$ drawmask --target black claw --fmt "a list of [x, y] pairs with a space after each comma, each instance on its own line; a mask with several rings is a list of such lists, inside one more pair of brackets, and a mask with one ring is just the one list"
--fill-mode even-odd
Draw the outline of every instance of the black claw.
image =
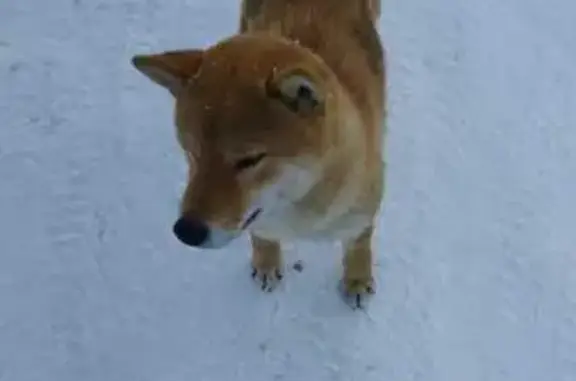
[[354, 310], [361, 309], [365, 309], [366, 307], [367, 300], [371, 295], [375, 294], [375, 290], [374, 286], [370, 285], [366, 285], [362, 291], [356, 292], [346, 290], [348, 289], [357, 289], [358, 284], [352, 284], [347, 287], [344, 283], [340, 283], [340, 285], [343, 298], [348, 306]]
[[258, 279], [262, 291], [266, 291], [271, 292], [274, 288], [272, 282], [276, 280], [279, 281], [283, 278], [283, 275], [279, 269], [275, 269], [273, 275], [264, 274], [260, 273], [256, 267], [252, 267], [252, 271], [251, 275], [254, 280]]

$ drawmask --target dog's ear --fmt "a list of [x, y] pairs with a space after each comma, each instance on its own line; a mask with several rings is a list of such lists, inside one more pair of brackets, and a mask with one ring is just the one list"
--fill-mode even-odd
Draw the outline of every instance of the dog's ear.
[[266, 83], [268, 96], [279, 100], [292, 111], [299, 114], [306, 115], [317, 112], [322, 109], [324, 101], [324, 95], [316, 80], [308, 73], [304, 70], [299, 68], [294, 68], [278, 73], [273, 73]]
[[197, 74], [203, 59], [203, 50], [194, 50], [179, 50], [147, 55], [135, 55], [131, 61], [134, 67], [153, 81], [167, 89], [175, 96], [187, 82], [190, 79]]

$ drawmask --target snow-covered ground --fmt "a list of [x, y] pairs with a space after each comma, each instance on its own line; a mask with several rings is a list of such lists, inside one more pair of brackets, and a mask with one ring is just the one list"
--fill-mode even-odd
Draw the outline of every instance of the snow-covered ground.
[[365, 312], [347, 309], [336, 293], [340, 256], [336, 248], [299, 244], [289, 253], [289, 265], [299, 258], [305, 263], [303, 272], [289, 270], [282, 287], [271, 294], [262, 294], [249, 277], [247, 240], [240, 240], [227, 250], [200, 252], [183, 247], [170, 233], [184, 176], [184, 164], [174, 138], [170, 97], [130, 67], [131, 54], [155, 50], [207, 45], [236, 30], [239, 0], [50, 0], [0, 1], [0, 380], [5, 381], [280, 381], [413, 381], [576, 381], [576, 42], [575, 5], [569, 0], [484, 0], [480, 1], [426, 0], [385, 0], [381, 28], [389, 53], [390, 97], [388, 194], [376, 244], [378, 251], [378, 292]]

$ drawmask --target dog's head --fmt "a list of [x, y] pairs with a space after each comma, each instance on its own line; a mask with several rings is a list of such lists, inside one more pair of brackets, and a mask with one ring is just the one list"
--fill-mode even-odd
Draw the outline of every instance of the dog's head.
[[170, 91], [175, 100], [175, 121], [178, 139], [189, 165], [188, 183], [181, 202], [181, 214], [174, 226], [175, 235], [186, 245], [207, 248], [222, 247], [255, 223], [265, 223], [267, 214], [274, 213], [303, 197], [318, 181], [326, 154], [339, 138], [330, 126], [335, 123], [337, 102], [338, 82], [325, 64], [309, 51], [294, 43], [266, 37], [240, 35], [223, 41], [205, 50], [186, 50], [134, 56], [133, 65], [153, 81]]

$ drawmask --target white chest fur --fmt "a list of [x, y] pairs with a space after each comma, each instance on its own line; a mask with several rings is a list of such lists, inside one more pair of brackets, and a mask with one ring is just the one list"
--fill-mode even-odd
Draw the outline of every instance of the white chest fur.
[[371, 223], [370, 216], [360, 213], [356, 207], [362, 189], [358, 181], [347, 181], [335, 194], [329, 202], [329, 206], [321, 214], [304, 208], [295, 206], [298, 201], [308, 193], [321, 177], [319, 173], [307, 167], [287, 166], [277, 182], [264, 190], [253, 204], [253, 208], [260, 208], [264, 211], [251, 228], [259, 237], [274, 240], [308, 239], [317, 240], [346, 240], [356, 236]]

